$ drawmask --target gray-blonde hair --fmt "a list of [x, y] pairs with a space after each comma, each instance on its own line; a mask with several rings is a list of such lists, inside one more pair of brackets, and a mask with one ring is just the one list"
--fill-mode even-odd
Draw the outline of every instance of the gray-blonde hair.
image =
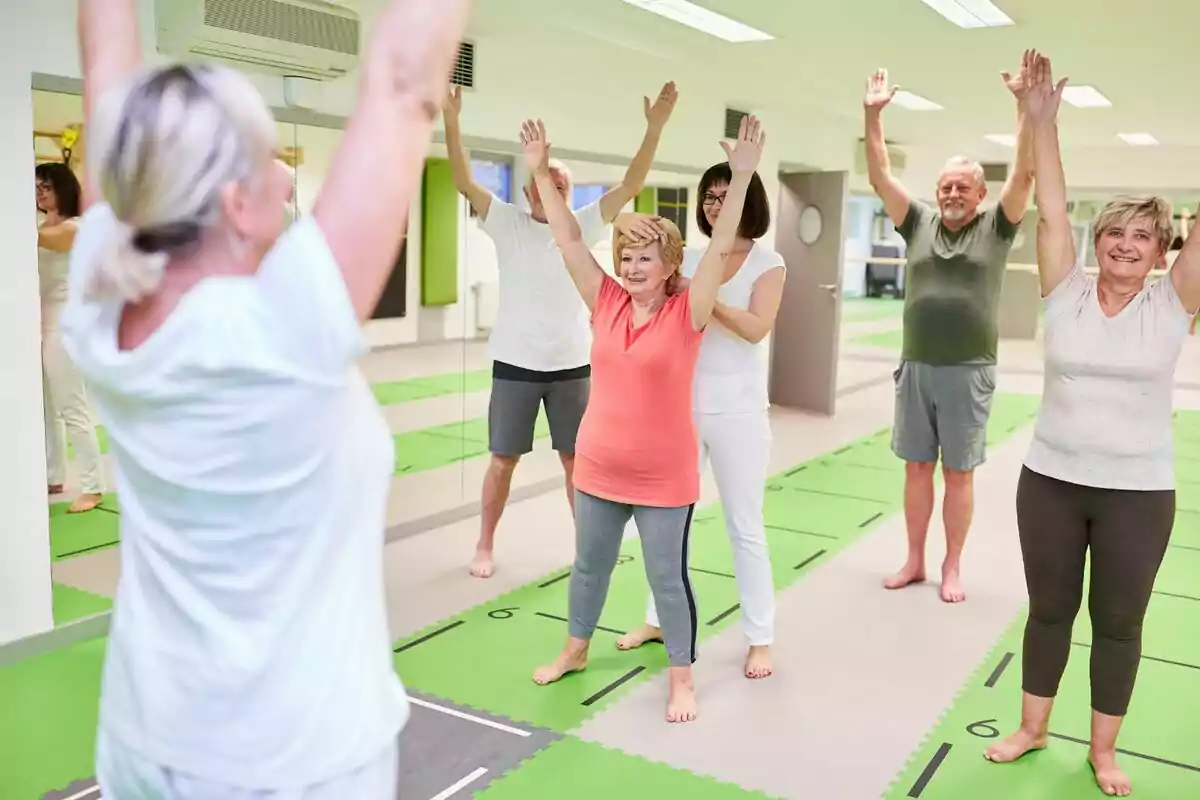
[[220, 192], [229, 182], [250, 180], [257, 174], [260, 159], [273, 149], [276, 136], [273, 118], [259, 92], [244, 76], [229, 68], [205, 65], [175, 65], [148, 71], [98, 100], [90, 135], [92, 176], [121, 226], [95, 269], [90, 285], [92, 293], [117, 295], [127, 302], [136, 302], [157, 291], [169, 257], [196, 245], [207, 230], [220, 225]]
[[1113, 229], [1125, 229], [1132, 221], [1140, 219], [1148, 221], [1153, 227], [1163, 253], [1167, 253], [1175, 236], [1172, 208], [1169, 202], [1164, 198], [1156, 196], [1139, 196], [1119, 195], [1107, 203], [1097, 215], [1093, 223], [1094, 242], [1098, 243], [1102, 235]]
[[[573, 176], [569, 167], [563, 162], [556, 158], [548, 158], [548, 167], [551, 173], [558, 172], [566, 178], [568, 189], [573, 188]], [[525, 178], [525, 187], [530, 190], [535, 182], [535, 175], [533, 171], [528, 171]]]
[[964, 156], [958, 155], [948, 159], [939, 175], [938, 181], [940, 185], [941, 178], [951, 171], [964, 170], [970, 171], [977, 184], [981, 187], [985, 185], [985, 172], [981, 164]]

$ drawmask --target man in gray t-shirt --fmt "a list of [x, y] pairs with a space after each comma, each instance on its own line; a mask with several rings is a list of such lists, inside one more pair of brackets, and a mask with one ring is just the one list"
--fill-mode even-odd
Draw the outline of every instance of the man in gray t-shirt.
[[[940, 455], [946, 485], [943, 506], [948, 551], [942, 566], [941, 598], [948, 603], [966, 599], [960, 577], [960, 559], [973, 511], [973, 470], [985, 461], [986, 428], [994, 389], [998, 334], [997, 313], [1007, 258], [1033, 186], [1032, 142], [1025, 115], [1021, 74], [1002, 76], [1018, 103], [1018, 138], [1015, 162], [995, 208], [979, 209], [987, 193], [982, 166], [964, 157], [950, 158], [938, 179], [936, 210], [914, 199], [891, 174], [881, 120], [882, 112], [896, 91], [888, 83], [886, 70], [871, 77], [864, 101], [867, 163], [871, 183], [882, 201], [885, 210], [908, 245], [902, 359], [896, 373], [896, 402], [892, 449], [906, 463], [905, 514], [908, 527], [908, 555], [904, 567], [883, 584], [892, 590], [925, 580], [925, 543], [934, 505], [934, 471]], [[1029, 67], [1027, 53], [1021, 71]]]

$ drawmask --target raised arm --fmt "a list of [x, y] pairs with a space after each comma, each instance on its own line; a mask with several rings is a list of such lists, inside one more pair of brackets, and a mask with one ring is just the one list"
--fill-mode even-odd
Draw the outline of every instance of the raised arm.
[[[1200, 235], [1196, 232], [1200, 228], [1200, 224], [1194, 224], [1189, 232], [1185, 233], [1186, 237], [1183, 248], [1176, 259], [1170, 273], [1175, 289], [1187, 311], [1194, 314], [1200, 309]], [[1186, 227], [1187, 221], [1185, 216], [1182, 223]]]
[[782, 265], [771, 269], [761, 275], [754, 283], [748, 309], [741, 309], [729, 306], [718, 301], [714, 305], [712, 317], [737, 336], [753, 344], [761, 342], [773, 329], [781, 302], [786, 273]]
[[[84, 117], [90, 127], [98, 100], [115, 87], [130, 79], [141, 68], [142, 60], [137, 11], [137, 0], [78, 0], [77, 20], [84, 88]], [[86, 170], [83, 177], [81, 206], [85, 211], [100, 195], [92, 170]]]
[[452, 176], [456, 189], [465, 196], [472, 207], [481, 220], [486, 220], [489, 212], [493, 195], [473, 178], [468, 154], [462, 142], [460, 119], [462, 103], [461, 87], [455, 86], [447, 93], [443, 107], [446, 146], [451, 167]]
[[895, 226], [899, 227], [907, 216], [911, 203], [911, 197], [905, 188], [891, 173], [882, 123], [882, 112], [894, 96], [899, 87], [893, 86], [889, 87], [887, 70], [881, 68], [869, 79], [864, 101], [865, 133], [865, 150], [870, 184], [882, 201], [885, 211]]
[[604, 223], [612, 222], [625, 206], [642, 190], [652, 165], [662, 134], [677, 101], [677, 92], [674, 82], [668, 82], [663, 87], [653, 105], [648, 97], [644, 97], [644, 111], [646, 119], [646, 130], [641, 146], [628, 168], [621, 183], [611, 189], [601, 198], [600, 210]]
[[604, 272], [583, 240], [581, 228], [555, 184], [549, 169], [549, 145], [543, 121], [526, 120], [522, 127], [521, 137], [526, 167], [533, 174], [552, 234], [563, 256], [567, 269], [589, 312], [593, 311], [605, 276]]
[[1075, 239], [1068, 212], [1066, 184], [1061, 158], [1057, 124], [1057, 114], [1066, 78], [1054, 85], [1050, 60], [1042, 56], [1037, 56], [1026, 78], [1029, 85], [1026, 100], [1027, 112], [1032, 130], [1036, 182], [1038, 187], [1036, 202], [1038, 214], [1037, 255], [1041, 294], [1045, 298], [1069, 275], [1076, 262]]
[[1014, 224], [1019, 224], [1023, 218], [1034, 182], [1034, 160], [1032, 126], [1029, 120], [1026, 100], [1029, 83], [1027, 79], [1030, 70], [1040, 57], [1035, 50], [1025, 50], [1019, 72], [1015, 77], [1006, 71], [1001, 73], [1005, 84], [1017, 101], [1017, 139], [1013, 167], [1001, 191], [999, 203], [1002, 211], [1007, 219]]
[[719, 289], [723, 280], [725, 255], [735, 243], [749, 184], [761, 158], [766, 136], [755, 116], [742, 118], [737, 141], [732, 149], [724, 140], [720, 144], [726, 153], [732, 176], [725, 198], [708, 246], [691, 280], [689, 301], [691, 321], [695, 331], [703, 330], [711, 318]]
[[[413, 199], [419, 187], [433, 123], [441, 105], [470, 4], [470, 0], [392, 0], [376, 24], [374, 37], [361, 68], [358, 98], [328, 174], [312, 211], [339, 265], [357, 315], [362, 322], [370, 318], [394, 266]], [[372, 192], [363, 193], [363, 176], [372, 176]]]

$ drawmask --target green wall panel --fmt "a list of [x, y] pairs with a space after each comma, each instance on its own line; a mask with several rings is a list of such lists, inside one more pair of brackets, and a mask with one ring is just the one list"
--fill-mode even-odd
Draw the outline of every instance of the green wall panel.
[[636, 197], [634, 203], [634, 209], [636, 213], [648, 214], [652, 215], [657, 213], [657, 193], [655, 187], [646, 187]]
[[426, 163], [423, 186], [422, 206], [421, 303], [425, 307], [448, 306], [458, 301], [458, 193], [454, 185], [449, 160], [429, 159]]

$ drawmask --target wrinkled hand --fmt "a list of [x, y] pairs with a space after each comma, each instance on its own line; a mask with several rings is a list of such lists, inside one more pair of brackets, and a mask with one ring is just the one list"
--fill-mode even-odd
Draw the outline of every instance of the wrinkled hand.
[[766, 136], [757, 117], [750, 115], [742, 118], [739, 128], [739, 133], [732, 149], [727, 142], [721, 140], [720, 144], [725, 152], [732, 172], [754, 172], [761, 159]]
[[1028, 93], [1029, 75], [1041, 56], [1034, 49], [1026, 49], [1023, 54], [1020, 68], [1017, 75], [1013, 75], [1007, 71], [1002, 71], [1001, 76], [1007, 88], [1019, 102], [1023, 102]]
[[888, 79], [888, 70], [879, 68], [873, 75], [869, 77], [863, 103], [866, 109], [882, 109], [889, 104], [898, 90], [898, 86], [889, 86]]
[[614, 228], [623, 236], [636, 244], [647, 243], [665, 238], [666, 234], [661, 224], [663, 217], [656, 215], [650, 215], [639, 213], [624, 213], [617, 216], [613, 223]]
[[667, 286], [667, 291], [668, 295], [673, 295], [680, 294], [687, 290], [690, 286], [691, 280], [676, 272], [668, 279]]
[[549, 169], [549, 145], [544, 124], [540, 119], [535, 121], [530, 119], [523, 122], [520, 136], [525, 166], [530, 172], [535, 174]]
[[665, 126], [673, 111], [677, 100], [677, 90], [674, 82], [667, 82], [656, 99], [652, 104], [648, 97], [644, 97], [644, 112], [648, 124], [660, 130]]
[[1055, 120], [1059, 109], [1063, 90], [1067, 83], [1066, 77], [1054, 85], [1051, 61], [1047, 58], [1039, 54], [1033, 61], [1025, 80], [1026, 96], [1025, 103], [1027, 111], [1033, 121], [1038, 124], [1045, 124]]

